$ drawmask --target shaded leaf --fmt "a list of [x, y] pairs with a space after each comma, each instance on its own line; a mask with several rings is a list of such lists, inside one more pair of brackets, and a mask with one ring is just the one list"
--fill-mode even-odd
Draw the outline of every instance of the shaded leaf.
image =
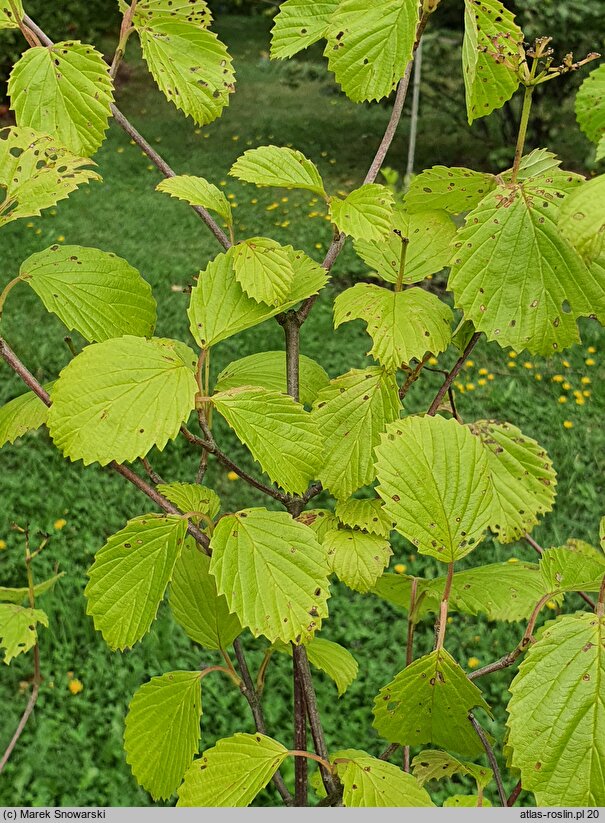
[[575, 106], [576, 116], [581, 129], [591, 141], [597, 145], [597, 161], [605, 157], [605, 63], [596, 69], [584, 80], [576, 97]]
[[221, 505], [219, 497], [214, 490], [200, 484], [177, 483], [159, 484], [156, 490], [176, 506], [184, 513], [196, 512], [205, 515], [213, 520], [220, 510]]
[[271, 52], [271, 59], [280, 59], [290, 57], [321, 39], [326, 33], [331, 16], [339, 6], [340, 0], [287, 0], [280, 4], [278, 13], [275, 17], [272, 31]]
[[449, 779], [456, 775], [461, 775], [470, 777], [477, 782], [478, 786], [484, 788], [492, 779], [493, 773], [490, 768], [476, 764], [459, 760], [449, 753], [438, 750], [424, 750], [412, 760], [412, 771], [421, 786], [431, 780]]
[[0, 603], [0, 649], [4, 649], [4, 662], [9, 665], [12, 659], [30, 650], [38, 641], [37, 624], [48, 627], [48, 618], [45, 612], [38, 609], [27, 608], [11, 603]]
[[[46, 423], [48, 415], [48, 408], [38, 397], [34, 392], [30, 391], [4, 404], [0, 409], [0, 448], [8, 443], [14, 443], [16, 439], [31, 431], [36, 430]], [[49, 383], [44, 387], [47, 392], [51, 391], [55, 383]]]
[[389, 536], [392, 526], [391, 522], [385, 513], [381, 500], [377, 498], [371, 499], [361, 499], [351, 498], [347, 500], [342, 500], [337, 502], [335, 510], [336, 516], [341, 523], [350, 528], [357, 528], [385, 538]]
[[364, 593], [370, 591], [387, 566], [393, 553], [389, 543], [386, 539], [357, 530], [346, 529], [330, 530], [324, 537], [323, 545], [327, 552], [330, 569], [351, 589]]
[[[15, 588], [0, 586], [0, 602], [10, 603], [18, 605], [27, 600], [29, 596], [29, 587], [23, 587]], [[34, 586], [34, 597], [36, 598], [53, 589], [56, 583], [66, 574], [62, 572]]]
[[434, 166], [413, 178], [404, 199], [405, 206], [411, 214], [443, 209], [450, 214], [460, 214], [471, 210], [478, 206], [485, 196], [496, 187], [496, 179], [493, 175], [458, 167], [450, 168], [442, 166]]

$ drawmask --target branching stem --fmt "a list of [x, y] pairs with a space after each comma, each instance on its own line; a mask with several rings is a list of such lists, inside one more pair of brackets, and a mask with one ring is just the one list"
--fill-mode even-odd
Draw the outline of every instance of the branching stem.
[[497, 785], [501, 806], [507, 807], [507, 796], [504, 787], [498, 763], [494, 752], [484, 731], [472, 713], [469, 713], [469, 720], [473, 726], [484, 748]]

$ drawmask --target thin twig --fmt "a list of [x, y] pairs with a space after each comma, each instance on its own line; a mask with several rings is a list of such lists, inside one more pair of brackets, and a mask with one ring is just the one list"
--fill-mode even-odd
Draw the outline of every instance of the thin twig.
[[[307, 729], [305, 696], [302, 679], [299, 670], [298, 651], [301, 647], [292, 644], [293, 655], [292, 662], [293, 686], [294, 741], [296, 751], [306, 751], [307, 745]], [[295, 761], [295, 806], [299, 807], [308, 806], [308, 764], [306, 758], [297, 757]], [[321, 758], [318, 759], [323, 762]]]
[[[416, 602], [418, 578], [413, 577], [411, 587], [409, 608], [408, 610], [407, 631], [406, 654], [406, 667], [410, 666], [413, 660], [413, 647], [415, 624], [415, 615], [414, 613]], [[410, 769], [410, 745], [404, 746], [404, 771], [409, 773]]]
[[165, 482], [162, 478], [153, 468], [147, 458], [142, 458], [141, 462], [147, 474], [153, 483], [156, 485], [164, 484]]
[[28, 702], [14, 734], [5, 751], [0, 764], [0, 774], [1, 774], [13, 751], [21, 735], [36, 704], [38, 698], [41, 682], [40, 675], [39, 650], [37, 642], [33, 649], [34, 659], [34, 664], [37, 675], [35, 674], [31, 693]]
[[463, 353], [447, 376], [443, 384], [437, 393], [427, 413], [428, 416], [434, 416], [437, 412], [445, 395], [462, 368], [465, 362], [477, 344], [481, 336], [481, 332], [476, 332], [471, 338]]
[[495, 754], [484, 731], [472, 713], [469, 713], [469, 720], [473, 726], [485, 750], [489, 762], [492, 769], [497, 786], [501, 805], [507, 807], [507, 796], [505, 792], [499, 767]]
[[522, 783], [520, 779], [509, 796], [507, 800], [506, 807], [513, 807], [515, 804], [522, 790]]
[[386, 761], [390, 758], [390, 756], [400, 748], [400, 744], [396, 743], [392, 743], [380, 754], [378, 759]]
[[436, 631], [435, 650], [442, 649], [445, 637], [447, 622], [449, 600], [454, 574], [454, 562], [449, 562], [448, 569], [443, 594], [440, 606], [440, 611], [435, 625]]

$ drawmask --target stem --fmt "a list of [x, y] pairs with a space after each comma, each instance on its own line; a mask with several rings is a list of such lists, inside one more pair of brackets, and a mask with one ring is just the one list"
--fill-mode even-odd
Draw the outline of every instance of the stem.
[[507, 807], [513, 807], [515, 804], [522, 790], [522, 784], [520, 779], [508, 798], [506, 803]]
[[269, 648], [265, 653], [264, 657], [257, 674], [256, 686], [256, 690], [259, 697], [261, 696], [264, 690], [267, 670], [270, 661], [273, 655], [273, 649]]
[[596, 613], [599, 618], [603, 618], [605, 615], [605, 576], [604, 576], [600, 587], [597, 606], [596, 607]]
[[414, 170], [417, 130], [419, 113], [420, 91], [422, 67], [422, 44], [419, 43], [416, 54], [414, 65], [413, 94], [412, 99], [412, 109], [410, 125], [410, 132], [406, 173], [405, 178], [406, 185], [409, 185]]
[[[413, 645], [415, 625], [414, 618], [414, 610], [416, 602], [418, 578], [414, 577], [412, 580], [410, 596], [410, 601], [408, 613], [407, 628], [406, 659], [406, 667], [410, 666], [413, 660]], [[410, 769], [410, 746], [406, 745], [403, 750], [404, 754], [404, 771], [409, 773]]]
[[440, 610], [436, 625], [436, 635], [435, 650], [441, 650], [443, 647], [447, 623], [448, 607], [454, 572], [454, 562], [448, 563], [448, 569], [443, 596], [441, 601]]
[[516, 183], [520, 164], [523, 154], [531, 110], [534, 85], [528, 85], [525, 90], [523, 105], [516, 147], [511, 179], [512, 184]]
[[505, 792], [499, 767], [495, 754], [482, 728], [472, 713], [469, 713], [469, 719], [482, 743], [488, 758], [497, 785], [500, 802], [503, 807], [507, 807], [507, 797]]
[[162, 478], [153, 468], [147, 458], [142, 458], [141, 462], [147, 474], [152, 482], [156, 485], [160, 484], [164, 484], [164, 480]]
[[402, 243], [402, 248], [400, 256], [400, 260], [397, 280], [394, 287], [394, 291], [397, 293], [402, 290], [403, 280], [405, 268], [406, 255], [409, 244], [409, 238], [399, 235]]
[[434, 416], [437, 412], [445, 395], [448, 391], [453, 382], [462, 368], [465, 362], [477, 344], [482, 332], [476, 332], [472, 337], [463, 353], [447, 376], [443, 384], [439, 390], [427, 413], [428, 416]]
[[241, 680], [237, 675], [231, 667], [231, 669], [224, 666], [216, 665], [215, 666], [211, 666], [202, 670], [200, 674], [200, 680], [210, 673], [215, 672], [221, 672], [227, 675], [234, 683], [239, 689]]
[[392, 754], [400, 748], [400, 744], [394, 743], [388, 746], [379, 757], [378, 759], [385, 761], [389, 759]]
[[313, 753], [309, 752], [305, 750], [289, 750], [286, 754], [300, 758], [310, 759], [319, 763], [326, 769], [332, 771], [332, 767], [330, 763], [317, 755]]
[[431, 352], [427, 352], [423, 358], [414, 369], [410, 371], [405, 381], [399, 390], [399, 395], [400, 401], [404, 399], [411, 387], [416, 381], [432, 354]]
[[118, 44], [109, 73], [112, 80], [115, 80], [122, 60], [124, 55], [128, 39], [134, 29], [132, 23], [138, 0], [133, 0], [130, 6], [126, 11], [123, 17]]
[[36, 35], [25, 24], [24, 20], [19, 13], [15, 0], [7, 0], [11, 11], [24, 37], [27, 41], [30, 47], [36, 47], [41, 45], [40, 41]]
[[0, 295], [0, 320], [2, 317], [5, 302], [7, 297], [9, 293], [15, 285], [22, 281], [21, 275], [17, 277], [10, 281], [4, 289]]
[[299, 402], [299, 391], [300, 331], [300, 325], [297, 319], [295, 312], [288, 312], [282, 321], [285, 336], [286, 356], [286, 370], [287, 392], [295, 401]]
[[[293, 697], [294, 719], [294, 742], [296, 753], [306, 750], [307, 744], [307, 731], [305, 697], [296, 654], [296, 646], [292, 643], [293, 651]], [[308, 765], [306, 759], [298, 756], [295, 761], [295, 807], [308, 806]]]

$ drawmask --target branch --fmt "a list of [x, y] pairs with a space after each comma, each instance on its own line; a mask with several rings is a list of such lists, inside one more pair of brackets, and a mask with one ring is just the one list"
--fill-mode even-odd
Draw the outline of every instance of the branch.
[[[296, 645], [292, 643], [293, 655], [292, 664], [293, 686], [294, 732], [294, 744], [296, 752], [305, 751], [307, 747], [307, 729], [305, 696], [297, 658]], [[303, 807], [308, 805], [308, 765], [305, 757], [297, 757], [295, 761], [295, 806]], [[325, 762], [319, 757], [319, 762]]]
[[[164, 177], [169, 178], [176, 176], [176, 174], [164, 159], [153, 148], [114, 104], [111, 104], [111, 111], [116, 122], [131, 138], [141, 149]], [[199, 206], [192, 206], [193, 209], [206, 225], [221, 245], [227, 250], [232, 243], [207, 210]], [[29, 29], [33, 31], [44, 45], [50, 46], [54, 45], [53, 41], [46, 35], [28, 15], [24, 15], [23, 20]]]
[[440, 611], [436, 623], [436, 631], [435, 650], [442, 650], [444, 641], [447, 623], [447, 619], [449, 600], [454, 574], [454, 562], [449, 562], [447, 575], [440, 607]]
[[513, 807], [515, 804], [522, 790], [522, 784], [520, 779], [508, 798], [506, 805], [509, 807]]
[[449, 373], [434, 399], [427, 413], [428, 416], [434, 416], [437, 412], [445, 395], [462, 368], [465, 362], [477, 344], [482, 332], [476, 332], [472, 337], [463, 353]]
[[485, 750], [489, 762], [492, 769], [497, 786], [501, 805], [507, 807], [507, 796], [505, 792], [499, 767], [495, 754], [484, 731], [471, 712], [468, 719], [473, 726]]
[[34, 677], [32, 691], [25, 709], [14, 734], [5, 751], [0, 764], [0, 774], [1, 774], [13, 751], [23, 731], [34, 708], [38, 698], [41, 682], [39, 648], [37, 642], [33, 649], [34, 659]]

